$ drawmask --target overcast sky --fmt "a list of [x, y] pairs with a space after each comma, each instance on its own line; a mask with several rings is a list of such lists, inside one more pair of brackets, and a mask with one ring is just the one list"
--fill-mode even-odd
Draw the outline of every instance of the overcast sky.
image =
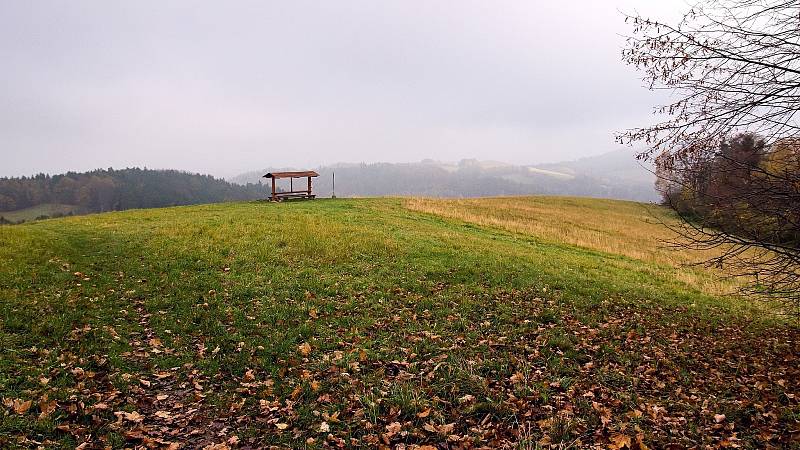
[[429, 158], [451, 161], [468, 158], [524, 164], [568, 160], [614, 150], [613, 131], [647, 123], [659, 97], [643, 88], [639, 75], [620, 61], [620, 51], [629, 30], [620, 12], [639, 12], [658, 17], [675, 17], [687, 8], [681, 0], [453, 1], [165, 1], [65, 1], [0, 0], [0, 177], [127, 166], [182, 169], [226, 176], [270, 166], [312, 167], [337, 162], [408, 162]]

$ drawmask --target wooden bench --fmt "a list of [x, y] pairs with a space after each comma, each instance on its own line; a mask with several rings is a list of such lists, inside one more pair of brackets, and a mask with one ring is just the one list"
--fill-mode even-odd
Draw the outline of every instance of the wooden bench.
[[314, 199], [316, 196], [305, 191], [301, 192], [277, 192], [274, 196], [274, 200], [277, 201], [287, 200], [294, 199]]
[[[280, 201], [294, 199], [313, 199], [316, 197], [312, 193], [312, 178], [319, 175], [313, 171], [296, 171], [294, 172], [274, 172], [268, 173], [263, 177], [271, 180], [271, 193], [270, 200], [275, 201]], [[307, 178], [307, 189], [300, 191], [293, 190], [293, 180], [296, 178]], [[276, 179], [289, 179], [290, 191], [280, 192], [277, 190]]]

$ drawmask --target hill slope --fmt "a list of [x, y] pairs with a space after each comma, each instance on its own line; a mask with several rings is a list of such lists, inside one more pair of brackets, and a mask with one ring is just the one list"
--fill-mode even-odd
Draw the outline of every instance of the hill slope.
[[0, 223], [20, 223], [41, 218], [60, 217], [83, 213], [85, 211], [82, 207], [75, 205], [52, 203], [42, 203], [22, 209], [11, 211], [4, 211], [0, 212]]
[[[478, 447], [625, 444], [630, 448], [734, 444], [746, 447], [788, 446], [798, 429], [798, 330], [735, 298], [719, 298], [703, 270], [677, 267], [657, 250], [657, 243], [643, 238], [654, 225], [642, 221], [652, 216], [671, 221], [668, 212], [631, 203], [558, 198], [480, 199], [456, 206], [444, 200], [363, 199], [286, 203], [235, 203], [111, 213], [38, 222], [0, 229], [0, 388], [6, 411], [0, 417], [0, 444], [70, 448], [85, 441], [97, 446], [201, 447], [213, 443], [237, 446], [375, 447], [382, 445]], [[573, 222], [585, 231], [559, 235], [557, 220], [534, 220], [545, 212], [563, 217], [561, 229]], [[592, 221], [574, 222], [591, 210]], [[461, 219], [451, 212], [467, 210]]]

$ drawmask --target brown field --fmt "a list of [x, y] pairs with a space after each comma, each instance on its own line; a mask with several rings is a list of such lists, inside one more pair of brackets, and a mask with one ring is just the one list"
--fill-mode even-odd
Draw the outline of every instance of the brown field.
[[671, 244], [679, 238], [669, 227], [679, 225], [679, 219], [668, 209], [657, 205], [615, 200], [540, 196], [469, 199], [442, 199], [414, 198], [408, 199], [406, 205], [409, 209], [529, 236], [546, 242], [570, 244], [597, 251], [657, 263], [679, 280], [708, 293], [717, 295], [734, 293], [741, 282], [731, 279], [719, 279], [720, 271], [695, 264], [716, 255], [713, 251], [700, 252], [674, 248]]

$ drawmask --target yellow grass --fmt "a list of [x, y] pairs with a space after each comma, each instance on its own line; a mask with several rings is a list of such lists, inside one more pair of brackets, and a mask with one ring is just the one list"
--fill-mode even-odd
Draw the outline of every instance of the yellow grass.
[[560, 197], [504, 197], [506, 198], [447, 199], [410, 198], [405, 204], [411, 210], [433, 214], [486, 227], [491, 227], [531, 236], [543, 241], [554, 243], [564, 243], [611, 254], [621, 255], [671, 268], [670, 273], [677, 279], [710, 294], [727, 294], [733, 292], [739, 284], [736, 280], [720, 279], [721, 273], [712, 269], [690, 265], [714, 256], [714, 252], [700, 252], [671, 248], [667, 243], [679, 237], [664, 224], [678, 225], [678, 219], [666, 208], [655, 205], [613, 200]]

